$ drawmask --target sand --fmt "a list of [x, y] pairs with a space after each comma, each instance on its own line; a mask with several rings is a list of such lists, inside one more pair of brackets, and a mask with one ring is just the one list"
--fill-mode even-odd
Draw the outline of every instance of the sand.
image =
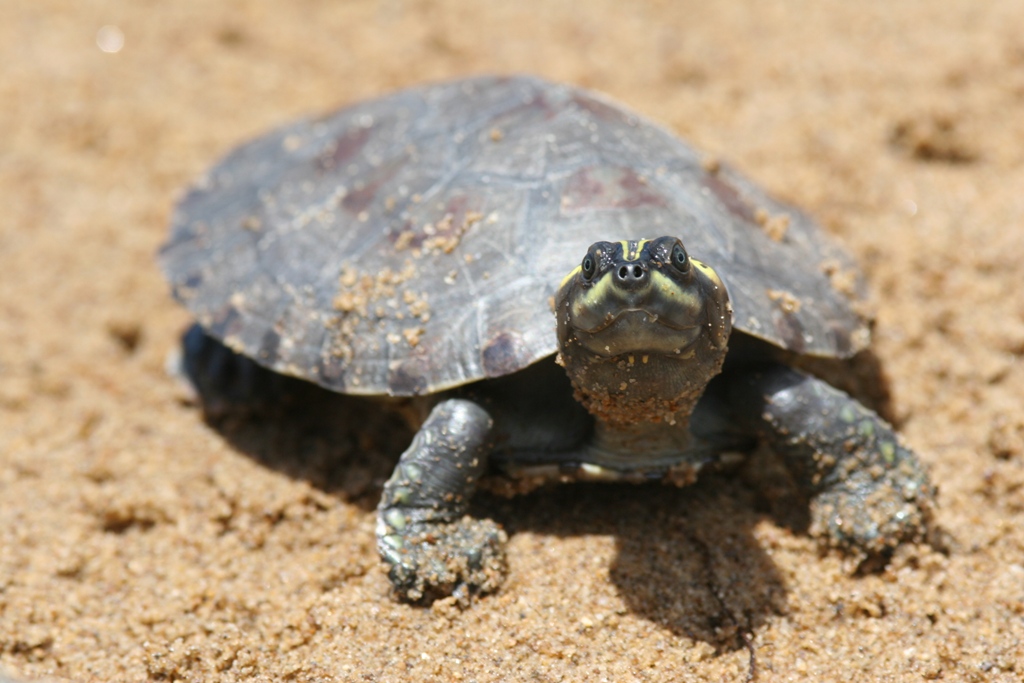
[[[95, 681], [675, 681], [743, 681], [754, 663], [759, 681], [1018, 681], [1024, 678], [1024, 362], [1024, 3], [964, 0], [731, 2], [479, 1], [141, 3], [8, 0], [0, 6], [0, 667], [19, 677]], [[601, 89], [746, 172], [776, 194], [809, 210], [858, 258], [872, 281], [878, 320], [874, 347], [889, 380], [893, 417], [940, 487], [938, 521], [952, 539], [948, 553], [926, 546], [904, 546], [884, 572], [862, 576], [799, 530], [800, 509], [742, 478], [711, 478], [690, 489], [583, 486], [554, 488], [511, 500], [484, 498], [479, 505], [510, 531], [510, 577], [502, 590], [463, 611], [446, 601], [425, 609], [393, 602], [375, 552], [373, 506], [404, 436], [375, 413], [313, 431], [288, 420], [213, 428], [164, 372], [164, 360], [189, 318], [171, 299], [154, 261], [177, 191], [231, 146], [280, 122], [425, 80], [496, 71], [525, 71]]]

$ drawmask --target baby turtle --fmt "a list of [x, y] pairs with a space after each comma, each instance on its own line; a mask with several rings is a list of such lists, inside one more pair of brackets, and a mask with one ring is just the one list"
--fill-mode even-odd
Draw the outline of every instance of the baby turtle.
[[493, 591], [504, 576], [504, 532], [493, 521], [468, 517], [467, 504], [484, 473], [500, 473], [527, 488], [543, 480], [569, 480], [692, 483], [702, 469], [734, 463], [761, 441], [777, 453], [811, 502], [812, 528], [833, 544], [864, 556], [884, 556], [900, 543], [924, 536], [934, 493], [921, 463], [880, 416], [821, 379], [795, 368], [808, 358], [849, 359], [869, 343], [869, 325], [860, 313], [864, 286], [853, 262], [800, 211], [780, 203], [728, 168], [707, 162], [671, 133], [595, 93], [530, 77], [478, 77], [410, 89], [281, 128], [234, 150], [196, 183], [178, 205], [160, 259], [176, 296], [201, 325], [185, 336], [184, 366], [195, 384], [214, 394], [265, 368], [350, 394], [418, 397], [424, 420], [384, 488], [378, 511], [378, 546], [397, 595], [410, 600]]

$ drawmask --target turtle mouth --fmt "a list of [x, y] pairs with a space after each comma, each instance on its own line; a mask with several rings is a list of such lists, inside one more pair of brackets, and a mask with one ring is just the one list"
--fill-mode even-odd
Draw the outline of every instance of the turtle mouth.
[[668, 318], [657, 312], [643, 307], [629, 307], [614, 313], [607, 313], [604, 321], [595, 327], [588, 329], [577, 327], [577, 331], [595, 335], [607, 329], [624, 316], [634, 315], [639, 316], [646, 316], [646, 324], [653, 325], [659, 325], [669, 329], [682, 332], [700, 327], [697, 323], [692, 324], [674, 323]]
[[601, 324], [590, 329], [576, 328], [576, 336], [580, 343], [591, 352], [604, 356], [612, 356], [633, 352], [648, 352], [669, 355], [685, 354], [686, 350], [700, 338], [702, 330], [701, 324], [672, 322], [666, 316], [644, 308], [628, 308], [613, 314], [609, 313]]

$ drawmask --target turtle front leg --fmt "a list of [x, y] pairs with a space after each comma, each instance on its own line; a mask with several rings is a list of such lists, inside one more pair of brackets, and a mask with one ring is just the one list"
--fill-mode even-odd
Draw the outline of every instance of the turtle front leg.
[[436, 405], [409, 447], [402, 455], [389, 481], [385, 484], [378, 510], [377, 534], [379, 553], [389, 568], [389, 577], [398, 596], [411, 601], [427, 600], [453, 594], [465, 601], [471, 594], [494, 591], [500, 584], [505, 574], [504, 544], [508, 537], [497, 524], [488, 519], [478, 520], [467, 516], [468, 503], [485, 468], [491, 445], [488, 441], [494, 423], [487, 412], [477, 404], [464, 399], [448, 399]]
[[816, 378], [781, 365], [769, 365], [750, 372], [736, 374], [730, 381], [730, 399], [740, 420], [783, 458], [798, 484], [811, 499], [812, 533], [826, 535], [831, 544], [875, 556], [886, 555], [902, 542], [924, 538], [930, 521], [934, 492], [925, 469], [914, 453], [902, 445], [892, 427], [876, 414], [845, 393]]

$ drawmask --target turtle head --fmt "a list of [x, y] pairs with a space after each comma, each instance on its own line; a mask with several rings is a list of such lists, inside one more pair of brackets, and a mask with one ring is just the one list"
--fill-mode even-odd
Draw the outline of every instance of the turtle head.
[[579, 265], [564, 278], [556, 298], [557, 325], [560, 355], [581, 400], [597, 417], [622, 422], [671, 420], [683, 413], [687, 416], [709, 380], [721, 370], [732, 324], [728, 293], [714, 269], [689, 256], [682, 242], [673, 236], [649, 240], [595, 243], [590, 247]]

